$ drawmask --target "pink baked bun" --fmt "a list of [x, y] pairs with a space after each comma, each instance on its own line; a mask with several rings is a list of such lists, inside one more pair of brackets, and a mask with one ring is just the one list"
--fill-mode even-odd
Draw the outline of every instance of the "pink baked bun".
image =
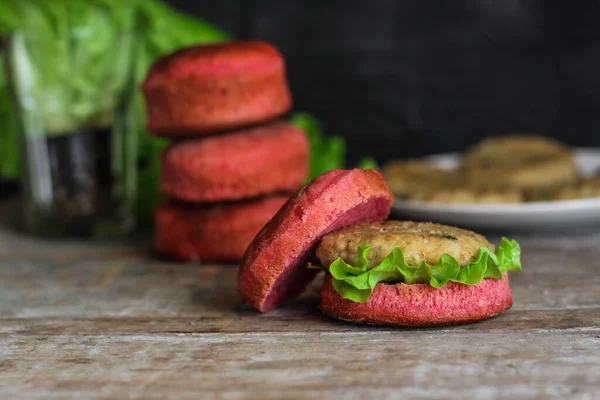
[[424, 327], [459, 324], [478, 321], [498, 315], [510, 308], [512, 304], [512, 296], [509, 284], [508, 274], [505, 272], [502, 279], [485, 279], [480, 283], [473, 286], [451, 282], [439, 289], [427, 284], [377, 284], [367, 303], [358, 303], [341, 297], [332, 286], [332, 276], [326, 273], [324, 285], [321, 290], [321, 299], [320, 308], [326, 315], [338, 319], [358, 323], [391, 326]]
[[159, 59], [152, 65], [142, 86], [147, 112], [147, 129], [155, 135], [171, 137], [192, 136], [238, 128], [268, 121], [285, 113], [291, 108], [291, 98], [287, 82], [283, 58], [273, 46], [267, 43], [258, 41], [233, 41], [216, 44], [200, 45], [182, 49]]
[[240, 267], [238, 281], [238, 289], [242, 298], [259, 311], [273, 310], [283, 301], [299, 294], [314, 277], [316, 271], [307, 267], [308, 262], [315, 258], [315, 248], [322, 236], [337, 229], [360, 222], [365, 222], [382, 220], [388, 216], [392, 202], [393, 196], [383, 176], [376, 170], [336, 170], [324, 173], [302, 188], [289, 200], [259, 233], [248, 248]]
[[154, 213], [155, 223], [155, 232], [154, 243], [155, 249], [158, 253], [170, 258], [187, 261], [214, 261], [231, 262], [241, 260], [246, 249], [256, 235], [288, 199], [290, 195], [274, 195], [268, 197], [226, 204], [199, 205], [168, 201], [157, 206]]
[[308, 144], [304, 132], [294, 125], [286, 122], [277, 122], [220, 135], [175, 143], [163, 152], [161, 159], [160, 191], [171, 198], [192, 202], [208, 202], [243, 199], [279, 191], [294, 192], [304, 181], [308, 173]]

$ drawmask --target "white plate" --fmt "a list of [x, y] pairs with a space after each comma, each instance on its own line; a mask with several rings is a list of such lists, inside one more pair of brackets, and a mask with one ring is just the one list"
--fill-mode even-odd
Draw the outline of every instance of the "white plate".
[[[596, 226], [600, 227], [600, 197], [562, 201], [535, 202], [518, 204], [435, 204], [396, 199], [392, 208], [392, 215], [398, 218], [414, 220], [429, 221], [481, 229], [493, 230], [500, 229], [529, 231], [533, 230], [538, 231]], [[577, 162], [581, 171], [585, 175], [597, 173], [600, 169], [600, 148], [579, 148], [574, 150]], [[425, 160], [444, 168], [455, 168], [459, 161], [459, 153], [449, 153], [426, 157]]]

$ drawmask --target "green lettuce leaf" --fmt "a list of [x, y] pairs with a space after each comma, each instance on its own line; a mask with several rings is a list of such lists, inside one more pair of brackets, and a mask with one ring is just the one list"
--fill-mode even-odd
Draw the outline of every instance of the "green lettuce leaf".
[[4, 55], [0, 53], [0, 181], [2, 178], [9, 179], [15, 179], [18, 174], [18, 166], [17, 149], [18, 149], [15, 123], [16, 123], [7, 94], [8, 92], [5, 74], [3, 73], [4, 59]]
[[0, 8], [0, 32], [18, 32], [20, 39], [13, 42], [14, 51], [7, 57], [15, 72], [13, 77], [18, 90], [34, 101], [36, 113], [42, 120], [44, 133], [51, 136], [60, 135], [75, 129], [102, 127], [110, 123], [121, 92], [129, 76], [133, 44], [133, 33], [135, 21], [135, 8], [132, 2], [122, 2], [115, 0], [91, 0], [84, 2], [73, 0], [59, 0], [47, 1], [21, 0], [17, 2], [2, 2]]
[[357, 165], [357, 168], [364, 169], [375, 169], [379, 170], [380, 169], [379, 165], [375, 159], [371, 157], [366, 157], [362, 159], [361, 159]]
[[291, 116], [290, 121], [304, 131], [307, 137], [309, 144], [309, 164], [310, 168], [308, 181], [323, 173], [335, 169], [341, 169], [345, 168], [345, 159], [346, 147], [344, 139], [338, 136], [328, 136], [324, 134], [322, 127], [318, 120], [308, 113], [298, 112]]
[[[29, 55], [35, 65], [43, 65], [35, 95], [38, 99], [49, 136], [68, 132], [74, 126], [100, 126], [110, 122], [115, 92], [120, 89], [129, 70], [124, 69], [126, 58], [118, 52], [119, 48], [134, 48], [135, 62], [133, 67], [134, 83], [137, 88], [144, 78], [152, 62], [158, 57], [185, 46], [227, 40], [228, 34], [206, 21], [178, 11], [159, 0], [54, 0], [50, 1], [30, 0], [0, 1], [0, 35], [16, 31], [21, 32], [33, 45], [28, 46]], [[159, 155], [166, 145], [166, 141], [152, 137], [145, 131], [145, 112], [141, 91], [135, 90], [130, 105], [131, 140], [137, 143], [137, 215], [142, 224], [150, 222], [153, 204], [158, 200]], [[18, 169], [17, 133], [15, 119], [11, 109], [1, 53], [0, 56], [0, 178], [13, 179], [17, 177]], [[135, 26], [134, 44], [130, 46], [117, 39], [117, 31], [130, 31]]]
[[[290, 121], [304, 131], [307, 137], [309, 144], [309, 175], [306, 180], [308, 181], [325, 172], [336, 169], [342, 169], [346, 168], [346, 141], [340, 136], [330, 135], [326, 135], [323, 130], [321, 123], [315, 117], [308, 113], [302, 112], [297, 112], [291, 116]], [[371, 157], [365, 157], [359, 161], [356, 167], [362, 169], [379, 169], [378, 163]]]
[[358, 261], [355, 266], [346, 263], [341, 257], [335, 260], [329, 267], [329, 271], [333, 277], [332, 283], [334, 288], [343, 298], [362, 303], [368, 301], [376, 285], [381, 282], [403, 282], [407, 284], [427, 283], [436, 288], [441, 288], [449, 282], [455, 282], [468, 285], [475, 285], [485, 278], [501, 279], [504, 271], [521, 271], [520, 252], [520, 246], [516, 241], [503, 238], [495, 253], [486, 248], [480, 248], [477, 258], [463, 267], [449, 254], [442, 254], [437, 264], [432, 266], [423, 261], [417, 266], [408, 265], [401, 250], [396, 247], [391, 252], [380, 264], [368, 270], [368, 256], [371, 246], [367, 244], [360, 246], [357, 251]]

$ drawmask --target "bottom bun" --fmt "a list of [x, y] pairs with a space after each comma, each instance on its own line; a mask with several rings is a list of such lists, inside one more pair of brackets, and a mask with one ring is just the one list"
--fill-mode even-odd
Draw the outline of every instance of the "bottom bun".
[[333, 288], [331, 275], [327, 274], [322, 288], [320, 309], [327, 315], [337, 319], [358, 323], [391, 326], [423, 327], [459, 324], [478, 321], [498, 315], [510, 308], [512, 304], [512, 296], [506, 271], [501, 279], [484, 279], [481, 283], [472, 286], [451, 282], [439, 289], [427, 284], [377, 284], [367, 303], [357, 303], [341, 297]]

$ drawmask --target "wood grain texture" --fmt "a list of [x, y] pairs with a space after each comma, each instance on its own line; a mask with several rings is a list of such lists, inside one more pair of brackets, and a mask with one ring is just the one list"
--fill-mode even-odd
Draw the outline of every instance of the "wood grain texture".
[[13, 395], [62, 399], [75, 396], [112, 398], [117, 397], [162, 398], [167, 396], [249, 398], [377, 398], [388, 397], [426, 399], [503, 398], [564, 398], [600, 395], [597, 385], [600, 375], [598, 350], [600, 339], [592, 333], [537, 332], [521, 332], [515, 335], [496, 335], [477, 333], [467, 336], [462, 332], [429, 333], [364, 331], [366, 332], [294, 333], [283, 335], [245, 334], [157, 335], [29, 335], [2, 338], [0, 349], [4, 361], [0, 370], [0, 397]]
[[349, 324], [325, 318], [317, 309], [319, 281], [313, 283], [302, 297], [273, 312], [261, 315], [243, 303], [236, 293], [236, 265], [204, 265], [175, 263], [157, 259], [148, 250], [147, 239], [141, 237], [125, 243], [65, 242], [45, 241], [20, 235], [0, 227], [0, 398], [257, 398], [404, 398], [427, 399], [499, 398], [568, 398], [591, 399], [600, 397], [600, 246], [600, 235], [578, 239], [522, 238], [524, 273], [511, 275], [514, 300], [513, 308], [496, 318], [469, 325], [421, 330], [381, 328]]

